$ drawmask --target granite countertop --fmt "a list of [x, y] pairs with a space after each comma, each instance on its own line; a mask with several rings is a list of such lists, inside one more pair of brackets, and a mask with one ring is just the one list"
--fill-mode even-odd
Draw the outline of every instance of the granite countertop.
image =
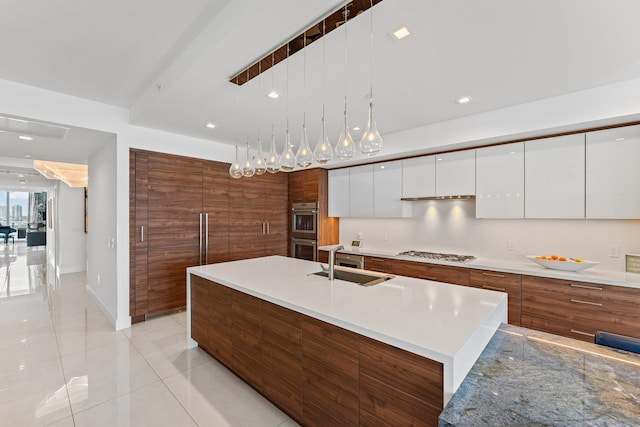
[[[445, 404], [461, 383], [497, 329], [507, 318], [507, 295], [503, 293], [400, 276], [395, 277], [375, 286], [366, 287], [340, 280], [329, 281], [327, 278], [309, 274], [319, 271], [318, 263], [289, 257], [271, 256], [188, 268], [186, 275], [193, 274], [326, 322], [439, 362], [444, 364]], [[186, 308], [190, 310], [189, 299]]]
[[439, 427], [486, 426], [628, 426], [640, 424], [640, 355], [509, 325], [501, 325], [461, 385], [440, 416]]
[[[601, 270], [596, 267], [577, 272], [568, 272], [545, 268], [523, 257], [521, 262], [490, 259], [480, 257], [472, 261], [463, 263], [433, 260], [406, 256], [397, 256], [398, 252], [382, 248], [356, 248], [345, 245], [345, 249], [338, 251], [343, 253], [364, 255], [378, 257], [411, 261], [454, 266], [475, 269], [483, 269], [502, 272], [569, 280], [629, 287], [640, 288], [640, 274]], [[327, 251], [336, 245], [318, 247], [318, 249]]]

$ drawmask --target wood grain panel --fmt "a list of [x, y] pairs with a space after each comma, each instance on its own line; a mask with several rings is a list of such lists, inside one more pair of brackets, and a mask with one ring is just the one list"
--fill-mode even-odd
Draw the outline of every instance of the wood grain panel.
[[269, 369], [263, 369], [263, 379], [262, 392], [269, 400], [285, 412], [297, 422], [302, 424], [303, 416], [303, 411], [301, 385], [301, 371], [299, 371], [300, 379], [295, 383], [284, 377], [278, 372], [273, 372]]
[[239, 328], [257, 337], [261, 337], [261, 300], [252, 296], [237, 291], [232, 293], [232, 307], [233, 323], [234, 329]]
[[563, 280], [526, 276], [522, 276], [522, 313], [538, 318], [560, 321], [577, 327], [600, 330], [629, 336], [640, 337], [640, 293], [637, 289], [580, 282], [572, 282]]
[[358, 424], [359, 414], [357, 364], [352, 375], [343, 375], [343, 369], [332, 369], [336, 367], [334, 363], [330, 367], [304, 354], [303, 359], [303, 394], [304, 422], [311, 424], [310, 414], [306, 411], [309, 405], [324, 409], [339, 425], [352, 426]]
[[191, 335], [194, 340], [198, 342], [199, 346], [205, 349], [209, 349], [211, 347], [209, 342], [210, 336], [208, 331], [211, 320], [209, 314], [210, 300], [209, 293], [210, 285], [204, 281], [196, 279], [198, 276], [191, 275]]
[[528, 328], [576, 339], [587, 342], [593, 343], [594, 341], [595, 333], [601, 329], [574, 323], [572, 324], [556, 320], [539, 318], [523, 312], [522, 317], [522, 326]]
[[229, 182], [230, 178], [228, 172], [229, 164], [217, 162], [205, 162], [203, 168], [203, 201], [202, 206], [204, 213], [208, 213], [209, 225], [208, 229], [209, 237], [208, 253], [205, 260], [205, 264], [224, 262], [229, 261], [229, 226], [230, 204], [229, 194], [230, 186]]
[[470, 269], [470, 286], [478, 288], [506, 292], [508, 295], [508, 323], [520, 326], [521, 322], [521, 274], [507, 273], [483, 270], [476, 270]]
[[359, 345], [359, 366], [361, 378], [365, 374], [428, 403], [436, 407], [443, 408], [443, 365], [437, 362], [375, 340], [360, 336]]
[[399, 390], [385, 383], [366, 375], [361, 375], [360, 382], [360, 413], [367, 413], [389, 425], [398, 426], [434, 427], [438, 426], [438, 417], [442, 410], [442, 406], [436, 407], [421, 400], [412, 395]]

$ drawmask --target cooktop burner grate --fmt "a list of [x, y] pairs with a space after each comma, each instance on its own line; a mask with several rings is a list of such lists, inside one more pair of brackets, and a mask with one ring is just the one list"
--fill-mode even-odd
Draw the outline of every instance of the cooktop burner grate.
[[430, 252], [422, 251], [408, 250], [410, 251], [401, 252], [396, 255], [401, 256], [405, 256], [418, 257], [428, 259], [441, 261], [458, 262], [462, 263], [471, 261], [477, 258], [474, 256], [453, 254], [439, 253]]

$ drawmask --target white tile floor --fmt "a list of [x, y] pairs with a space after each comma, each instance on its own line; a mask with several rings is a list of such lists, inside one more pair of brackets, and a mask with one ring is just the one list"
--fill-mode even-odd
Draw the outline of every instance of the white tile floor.
[[34, 254], [20, 242], [0, 248], [0, 260], [4, 252], [11, 261], [0, 265], [0, 280], [5, 272], [4, 283], [0, 285], [0, 426], [27, 426], [172, 426], [297, 426], [288, 417], [200, 349], [186, 349], [186, 316], [184, 312], [153, 319], [116, 333], [86, 294], [85, 273], [64, 275], [59, 284], [46, 286], [44, 276], [44, 263], [33, 262]]

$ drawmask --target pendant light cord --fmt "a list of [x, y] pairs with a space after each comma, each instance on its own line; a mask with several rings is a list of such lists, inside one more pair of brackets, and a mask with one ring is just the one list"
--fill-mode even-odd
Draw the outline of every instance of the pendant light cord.
[[370, 0], [370, 48], [371, 52], [370, 59], [370, 103], [373, 103], [373, 89], [374, 69], [373, 64], [374, 46], [373, 23], [373, 0]]
[[326, 18], [323, 21], [323, 30], [322, 35], [323, 39], [322, 74], [322, 124], [323, 122], [322, 131], [322, 136], [324, 141], [325, 135], [325, 125], [324, 127], [325, 121], [325, 72], [326, 50]]
[[348, 61], [347, 54], [347, 30], [348, 10], [347, 5], [345, 5], [344, 14], [344, 21], [345, 47], [344, 59], [345, 64], [344, 75], [344, 87], [345, 91], [344, 98], [344, 115], [345, 135], [348, 130], [347, 127], [347, 65]]
[[[274, 90], [275, 86], [274, 67], [275, 63], [274, 58], [274, 52], [272, 52], [272, 65], [271, 69], [272, 69], [271, 75], [272, 79], [272, 90]], [[272, 131], [272, 140], [274, 136], [274, 108], [272, 108], [271, 111]]]
[[306, 90], [306, 57], [307, 53], [306, 44], [306, 32], [305, 30], [303, 37], [303, 93], [303, 128], [306, 128], [306, 95], [307, 97]]

